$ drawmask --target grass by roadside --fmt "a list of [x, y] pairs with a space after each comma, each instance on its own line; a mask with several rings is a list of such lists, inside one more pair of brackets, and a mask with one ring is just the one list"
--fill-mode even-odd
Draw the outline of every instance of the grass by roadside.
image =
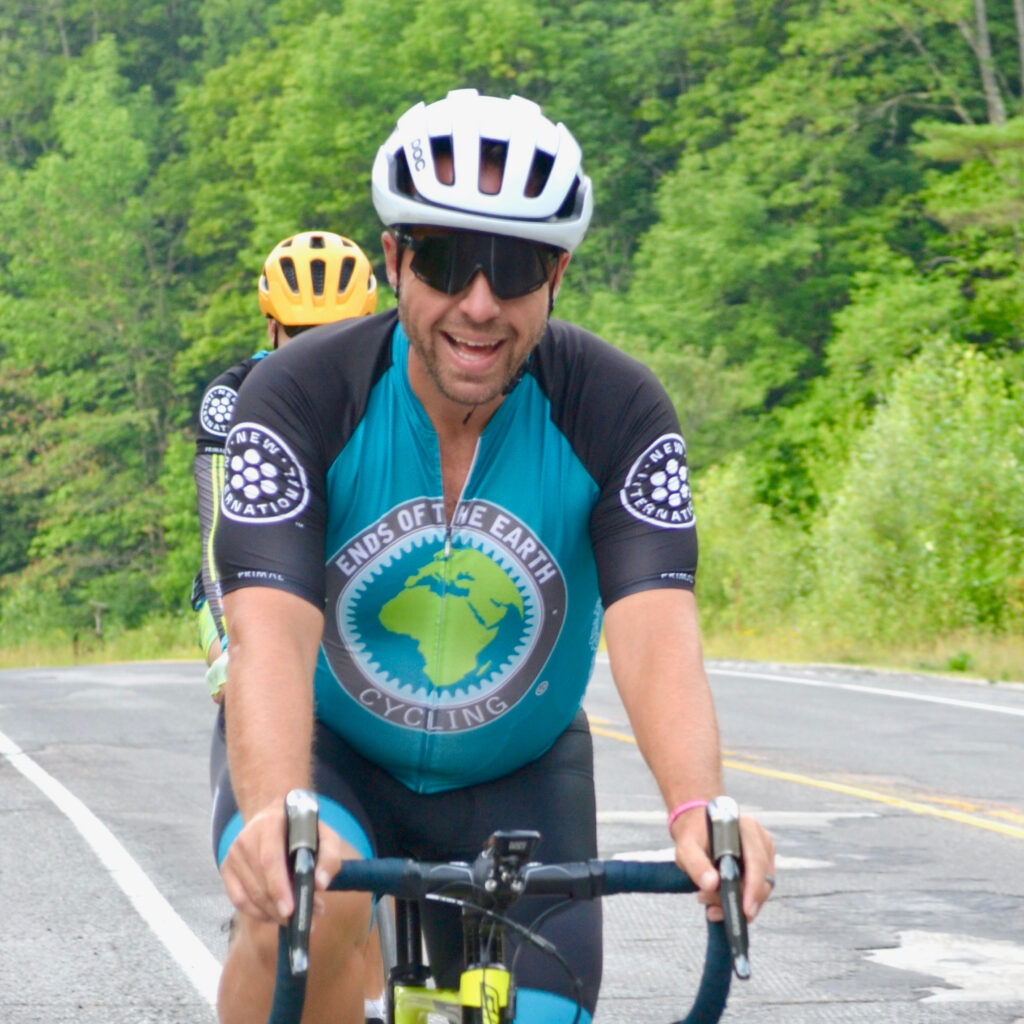
[[163, 619], [153, 620], [134, 630], [109, 633], [100, 639], [91, 631], [82, 630], [77, 635], [60, 633], [43, 638], [32, 638], [21, 644], [0, 647], [0, 668], [15, 668], [157, 660], [200, 660], [201, 656], [195, 636], [195, 628], [190, 616], [169, 616]]
[[821, 638], [792, 631], [769, 636], [746, 633], [733, 633], [705, 636], [705, 657], [713, 658], [789, 663], [824, 663], [939, 674], [986, 680], [990, 682], [1024, 682], [1024, 637], [961, 633], [954, 634], [926, 643], [907, 643], [902, 645], [874, 646], [829, 638]]
[[[998, 637], [985, 634], [958, 633], [927, 644], [874, 647], [784, 630], [769, 636], [748, 631], [704, 635], [705, 655], [710, 658], [789, 663], [827, 663], [964, 676], [996, 682], [1024, 682], [1024, 637]], [[92, 632], [82, 631], [77, 638], [63, 634], [14, 646], [0, 647], [0, 668], [71, 665], [146, 660], [200, 660], [191, 617], [170, 616], [150, 622], [138, 629], [97, 638]]]

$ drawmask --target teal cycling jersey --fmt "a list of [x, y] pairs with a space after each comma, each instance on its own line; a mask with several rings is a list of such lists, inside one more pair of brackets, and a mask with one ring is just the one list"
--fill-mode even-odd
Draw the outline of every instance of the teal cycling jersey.
[[543, 755], [571, 722], [582, 702], [598, 645], [603, 608], [635, 591], [657, 587], [693, 588], [697, 547], [683, 440], [669, 399], [648, 369], [589, 333], [560, 321], [552, 321], [521, 375], [484, 429], [451, 521], [446, 518], [439, 445], [433, 426], [409, 383], [409, 341], [393, 312], [317, 329], [253, 369], [241, 390], [226, 447], [225, 484], [215, 542], [223, 592], [254, 585], [284, 588], [322, 607], [326, 623], [315, 676], [316, 717], [364, 756], [419, 793], [436, 792], [497, 778]]

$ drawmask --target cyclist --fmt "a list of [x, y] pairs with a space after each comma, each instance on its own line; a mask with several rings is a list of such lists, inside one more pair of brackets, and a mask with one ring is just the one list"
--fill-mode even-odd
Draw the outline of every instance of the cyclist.
[[[296, 234], [280, 241], [266, 258], [258, 284], [259, 309], [266, 317], [267, 335], [273, 351], [311, 326], [374, 313], [377, 304], [376, 280], [368, 259], [356, 243], [333, 232], [313, 231]], [[217, 376], [204, 392], [199, 414], [193, 473], [196, 483], [202, 547], [202, 568], [194, 580], [191, 604], [196, 613], [199, 642], [208, 664], [207, 681], [214, 700], [219, 702], [227, 668], [226, 634], [217, 575], [212, 552], [212, 538], [224, 476], [224, 446], [239, 388], [251, 369], [270, 352], [263, 349]]]
[[[322, 795], [317, 883], [321, 891], [343, 858], [396, 855], [435, 860], [473, 856], [494, 828], [519, 827], [541, 831], [540, 859], [579, 860], [597, 855], [592, 750], [582, 703], [603, 620], [613, 674], [638, 742], [665, 798], [678, 862], [699, 884], [709, 915], [721, 919], [702, 803], [722, 790], [718, 727], [703, 667], [694, 596], [696, 539], [683, 444], [675, 411], [650, 371], [589, 333], [549, 317], [571, 254], [585, 234], [593, 204], [574, 136], [530, 101], [457, 90], [438, 102], [413, 106], [378, 152], [371, 175], [389, 282], [398, 295], [398, 310], [331, 328], [255, 368], [241, 397], [227, 445], [228, 473], [215, 545], [232, 632], [225, 740], [212, 766], [220, 772], [213, 820], [220, 867], [244, 933], [226, 962], [219, 1011], [224, 1022], [260, 1019], [268, 1007], [277, 930], [292, 908], [283, 849], [283, 797], [292, 788], [312, 786]], [[358, 1021], [360, 961], [371, 912], [365, 895], [320, 892], [304, 1021]], [[539, 930], [560, 949], [583, 984], [584, 1022], [593, 1014], [601, 972], [600, 904], [576, 903], [558, 910], [528, 898], [511, 912], [526, 923], [548, 910]], [[572, 1022], [577, 1006], [561, 968], [533, 949], [519, 950], [517, 1020], [537, 1024]], [[751, 920], [771, 893], [774, 845], [756, 820], [744, 818], [744, 909]], [[448, 908], [425, 908], [429, 956], [443, 983], [453, 957]]]

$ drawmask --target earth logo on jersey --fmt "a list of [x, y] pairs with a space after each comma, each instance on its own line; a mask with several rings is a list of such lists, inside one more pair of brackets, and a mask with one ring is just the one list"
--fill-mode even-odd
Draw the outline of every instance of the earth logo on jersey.
[[679, 434], [666, 434], [651, 444], [634, 463], [620, 492], [620, 498], [623, 505], [633, 516], [652, 525], [675, 529], [691, 527], [695, 521], [685, 457], [686, 453], [685, 443]]
[[477, 728], [505, 714], [531, 690], [555, 645], [566, 611], [566, 590], [563, 573], [531, 529], [498, 506], [480, 500], [460, 505], [448, 538], [442, 503], [422, 498], [399, 505], [340, 549], [327, 565], [330, 614], [323, 637], [327, 659], [342, 688], [379, 718], [402, 727], [448, 733]]
[[274, 432], [253, 423], [244, 423], [233, 426], [225, 446], [225, 484], [220, 504], [224, 515], [235, 521], [273, 523], [295, 517], [307, 506], [309, 491], [305, 473], [294, 453]]
[[208, 433], [217, 437], [223, 437], [227, 435], [231, 422], [237, 398], [237, 391], [225, 385], [216, 385], [208, 390], [204, 397], [200, 411], [200, 425]]

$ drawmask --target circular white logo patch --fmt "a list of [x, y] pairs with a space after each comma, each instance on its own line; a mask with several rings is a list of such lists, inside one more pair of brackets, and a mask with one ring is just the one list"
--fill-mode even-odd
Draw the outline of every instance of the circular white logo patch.
[[204, 397], [200, 412], [200, 425], [205, 431], [214, 436], [225, 437], [229, 430], [237, 398], [237, 391], [225, 385], [216, 385], [208, 391]]
[[235, 521], [279, 522], [296, 516], [308, 505], [309, 491], [305, 473], [291, 449], [272, 431], [252, 423], [235, 425], [229, 434], [225, 448], [226, 464], [226, 481], [221, 503], [224, 514]]
[[651, 444], [634, 463], [620, 492], [621, 504], [636, 518], [653, 525], [675, 529], [691, 527], [695, 520], [685, 458], [686, 452], [684, 440], [677, 434], [666, 434]]

